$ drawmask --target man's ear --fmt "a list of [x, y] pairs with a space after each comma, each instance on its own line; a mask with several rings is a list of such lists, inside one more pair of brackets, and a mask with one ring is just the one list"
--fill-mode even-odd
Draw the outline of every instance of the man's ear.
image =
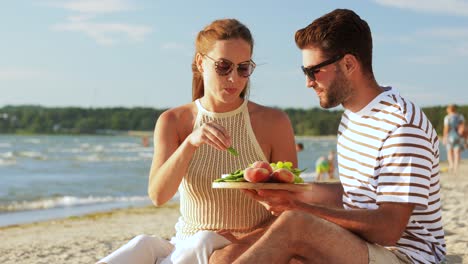
[[203, 55], [199, 53], [197, 53], [195, 59], [197, 68], [200, 73], [203, 73], [203, 64], [202, 66], [203, 60]]
[[351, 54], [346, 54], [343, 59], [345, 72], [348, 74], [351, 74], [361, 67], [359, 62], [355, 56]]

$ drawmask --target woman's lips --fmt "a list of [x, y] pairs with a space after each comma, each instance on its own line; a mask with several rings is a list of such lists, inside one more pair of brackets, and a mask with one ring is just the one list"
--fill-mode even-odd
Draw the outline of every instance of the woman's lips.
[[238, 89], [236, 88], [226, 88], [224, 89], [227, 93], [231, 94], [235, 94], [236, 93]]

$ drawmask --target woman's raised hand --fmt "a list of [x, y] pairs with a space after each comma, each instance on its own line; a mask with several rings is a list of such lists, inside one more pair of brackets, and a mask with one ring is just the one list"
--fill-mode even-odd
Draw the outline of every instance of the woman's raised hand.
[[188, 139], [189, 143], [197, 148], [203, 144], [208, 144], [219, 150], [225, 150], [231, 146], [231, 140], [230, 136], [227, 131], [224, 127], [214, 122], [207, 122], [197, 129], [190, 134]]

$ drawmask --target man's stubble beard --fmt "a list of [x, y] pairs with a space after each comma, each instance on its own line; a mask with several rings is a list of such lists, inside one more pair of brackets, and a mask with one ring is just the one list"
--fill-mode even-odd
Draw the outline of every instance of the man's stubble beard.
[[351, 87], [349, 81], [345, 77], [341, 69], [338, 67], [336, 71], [336, 76], [334, 80], [330, 83], [329, 87], [325, 91], [325, 99], [320, 98], [320, 107], [327, 109], [335, 107], [343, 103], [351, 94]]

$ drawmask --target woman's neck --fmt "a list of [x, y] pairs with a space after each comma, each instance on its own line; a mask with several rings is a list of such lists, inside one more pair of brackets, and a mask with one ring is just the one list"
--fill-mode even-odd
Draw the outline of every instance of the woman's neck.
[[220, 113], [229, 112], [234, 110], [240, 107], [244, 101], [244, 99], [239, 97], [238, 100], [237, 100], [230, 102], [222, 102], [214, 100], [211, 100], [205, 96], [200, 98], [200, 102], [204, 109], [211, 112]]

